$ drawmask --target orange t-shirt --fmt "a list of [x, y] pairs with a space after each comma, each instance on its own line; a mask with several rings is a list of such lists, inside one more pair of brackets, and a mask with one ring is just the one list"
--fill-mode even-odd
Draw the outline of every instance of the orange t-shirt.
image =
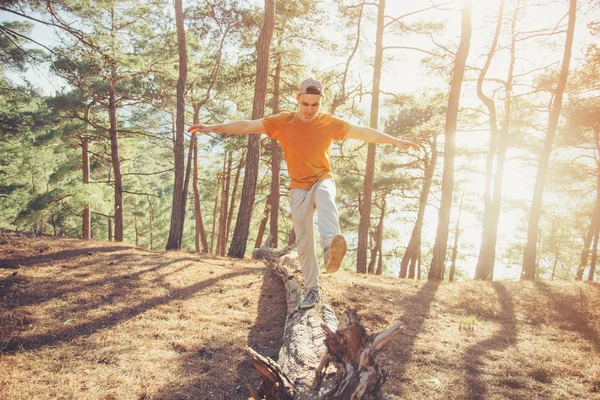
[[290, 188], [310, 189], [318, 181], [328, 178], [333, 178], [330, 163], [330, 148], [333, 140], [343, 140], [351, 127], [349, 123], [327, 113], [319, 113], [309, 121], [305, 122], [300, 119], [295, 112], [285, 112], [262, 119], [268, 137], [278, 140], [283, 150], [288, 168], [288, 172], [291, 179]]

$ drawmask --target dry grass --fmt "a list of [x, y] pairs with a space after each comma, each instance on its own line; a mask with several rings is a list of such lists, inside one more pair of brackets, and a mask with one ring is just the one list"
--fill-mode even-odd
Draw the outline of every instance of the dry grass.
[[[277, 358], [286, 310], [281, 281], [260, 263], [173, 252], [155, 253], [113, 243], [70, 239], [6, 237], [0, 240], [0, 371], [0, 399], [247, 399], [246, 383], [256, 387], [257, 379], [243, 350], [248, 344], [261, 354]], [[390, 375], [384, 389], [387, 398], [424, 399], [600, 399], [600, 285], [577, 283], [483, 283], [437, 284], [382, 277], [366, 277], [344, 272], [321, 276], [326, 296], [338, 311], [356, 307], [370, 332], [378, 332], [398, 320], [404, 324], [403, 332], [386, 351], [382, 363]]]

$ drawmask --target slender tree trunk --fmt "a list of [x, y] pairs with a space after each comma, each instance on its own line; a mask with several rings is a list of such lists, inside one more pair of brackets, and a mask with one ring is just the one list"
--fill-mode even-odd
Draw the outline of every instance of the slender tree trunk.
[[[221, 183], [221, 177], [219, 173], [217, 180], [217, 188], [215, 198], [215, 202], [213, 212], [213, 216], [212, 229], [210, 247], [210, 253], [215, 255], [214, 248], [216, 232], [217, 209], [219, 208], [219, 195], [220, 191], [218, 188], [220, 187]], [[218, 253], [218, 247], [217, 249], [217, 253]]]
[[149, 225], [150, 245], [150, 250], [153, 250], [153, 229], [154, 215], [154, 211], [152, 203], [149, 196], [148, 195], [149, 214], [150, 218], [149, 219]]
[[271, 206], [272, 200], [272, 195], [269, 195], [266, 200], [263, 216], [263, 218], [260, 223], [258, 232], [254, 248], [260, 248], [262, 244], [263, 237], [266, 230], [266, 226], [268, 221], [272, 205]]
[[226, 234], [227, 240], [229, 240], [230, 232], [231, 225], [233, 220], [233, 215], [235, 207], [235, 203], [239, 182], [241, 171], [244, 167], [244, 159], [246, 155], [242, 154], [237, 168], [236, 175], [232, 192], [231, 196], [231, 200], [228, 214], [227, 225], [227, 230]]
[[[231, 245], [227, 256], [239, 258], [243, 258], [245, 253], [255, 197], [260, 151], [259, 134], [250, 134], [248, 142], [248, 148], [246, 168], [240, 206]], [[269, 53], [275, 21], [275, 0], [265, 0], [265, 20], [257, 44], [257, 69], [252, 118], [254, 120], [264, 118], [264, 112], [268, 75]]]
[[229, 185], [230, 179], [228, 175], [229, 172], [227, 168], [228, 163], [228, 159], [231, 159], [231, 152], [228, 152], [224, 158], [223, 169], [222, 173], [223, 177], [221, 184], [221, 188], [222, 192], [221, 197], [221, 205], [219, 211], [219, 223], [217, 247], [217, 254], [224, 257], [227, 242], [226, 233], [227, 215], [228, 207]]
[[[208, 245], [206, 233], [203, 222], [201, 210], [199, 189], [198, 188], [198, 165], [199, 161], [198, 154], [198, 140], [197, 135], [194, 131], [191, 138], [191, 145], [193, 149], [193, 177], [192, 183], [194, 195], [194, 206], [195, 228], [195, 246], [196, 252], [200, 252], [200, 243], [202, 246], [202, 252], [208, 253]], [[192, 106], [194, 110], [193, 123], [195, 124], [199, 124], [199, 113], [200, 107], [197, 103]]]
[[[120, 164], [118, 138], [117, 127], [117, 111], [115, 90], [116, 80], [111, 79], [109, 93], [109, 113], [110, 125], [111, 153], [112, 165], [114, 173], [115, 194], [114, 207], [114, 240], [118, 242], [122, 242], [124, 238], [123, 205], [123, 185]], [[116, 66], [113, 64], [111, 68], [113, 75], [116, 75]]]
[[[376, 153], [376, 145], [373, 143], [368, 143], [367, 160], [363, 190], [363, 197], [362, 206], [360, 209], [360, 216], [358, 236], [357, 259], [357, 273], [366, 273], [367, 261], [368, 234], [370, 229], [371, 206]], [[377, 130], [378, 124], [379, 99], [380, 89], [380, 82], [383, 53], [383, 39], [385, 8], [385, 0], [379, 0], [377, 22], [375, 59], [372, 90], [372, 98], [370, 114], [370, 127]]]
[[221, 229], [221, 220], [220, 223], [220, 230], [219, 235], [223, 237], [223, 239], [221, 242], [221, 247], [219, 251], [220, 255], [224, 256], [225, 254], [228, 241], [228, 213], [230, 193], [231, 178], [232, 168], [232, 151], [229, 151], [228, 156], [227, 168], [225, 172], [225, 180], [224, 184], [225, 188], [222, 197], [223, 206], [222, 225], [222, 232]]
[[[515, 28], [521, 2], [519, 0], [516, 5], [511, 25], [511, 34], [510, 61], [508, 75], [506, 80], [504, 108], [504, 118], [502, 127], [500, 133], [496, 163], [496, 171], [494, 179], [494, 187], [490, 215], [490, 226], [492, 227], [484, 232], [485, 238], [481, 238], [489, 244], [490, 253], [483, 262], [492, 266], [488, 270], [487, 276], [489, 280], [493, 280], [494, 265], [495, 261], [498, 227], [502, 201], [502, 191], [505, 162], [511, 123], [512, 88], [515, 59], [515, 54], [517, 33]], [[482, 270], [482, 278], [484, 274]]]
[[[89, 185], [90, 181], [90, 167], [89, 162], [88, 143], [88, 139], [85, 137], [81, 139], [82, 155], [82, 160], [83, 182], [85, 186]], [[91, 213], [89, 201], [83, 208], [82, 216], [83, 238], [87, 240], [91, 239]]]
[[553, 266], [551, 276], [551, 281], [553, 281], [555, 277], [556, 268], [559, 260], [560, 252], [560, 246], [556, 246], [554, 257], [555, 255], [555, 258], [553, 264]]
[[430, 192], [437, 159], [437, 134], [434, 134], [432, 139], [431, 148], [431, 159], [426, 155], [424, 163], [425, 165], [423, 186], [420, 193], [418, 213], [408, 245], [402, 260], [399, 276], [401, 278], [406, 278], [409, 265], [410, 264], [412, 272], [408, 278], [414, 278], [416, 261], [420, 254], [422, 231], [425, 210], [427, 206], [428, 199]]
[[598, 245], [600, 231], [598, 223], [597, 222], [595, 232], [592, 250], [592, 254], [590, 267], [588, 275], [588, 281], [593, 283], [595, 271], [597, 261]]
[[[121, 170], [120, 165], [118, 137], [117, 122], [117, 104], [116, 95], [117, 73], [116, 61], [111, 58], [110, 63], [111, 74], [109, 81], [109, 110], [111, 153], [112, 167], [114, 171], [115, 192], [114, 211], [114, 240], [121, 243], [124, 239], [123, 204], [123, 187]], [[116, 27], [115, 14], [115, 9], [111, 8], [111, 21], [112, 49], [115, 50], [115, 31]]]
[[108, 241], [113, 241], [113, 230], [112, 217], [109, 216], [108, 219], [107, 223], [108, 233]]
[[383, 264], [382, 260], [383, 254], [383, 237], [384, 223], [386, 208], [386, 200], [385, 195], [382, 200], [382, 204], [380, 218], [377, 230], [377, 238], [378, 258], [378, 262], [377, 266], [376, 275], [382, 275], [383, 269]]
[[375, 272], [375, 264], [377, 260], [377, 252], [378, 248], [376, 240], [374, 237], [376, 236], [377, 232], [370, 232], [370, 242], [368, 247], [370, 252], [370, 258], [369, 263], [367, 269], [367, 273], [370, 274], [374, 274]]
[[471, 0], [465, 0], [462, 13], [462, 29], [460, 42], [457, 52], [449, 96], [446, 117], [444, 148], [444, 164], [441, 199], [436, 237], [428, 280], [442, 280], [447, 247], [447, 242], [454, 184], [454, 173], [455, 141], [459, 103], [467, 56], [469, 51], [471, 36], [471, 10], [472, 4]]
[[463, 206], [464, 198], [466, 187], [462, 191], [458, 215], [455, 228], [454, 241], [451, 257], [451, 265], [449, 275], [449, 280], [451, 283], [454, 279], [456, 268], [456, 261], [458, 249], [458, 245], [460, 233], [460, 223]]
[[489, 53], [483, 68], [479, 76], [477, 84], [477, 94], [488, 110], [489, 114], [490, 136], [490, 143], [488, 152], [486, 165], [485, 186], [483, 195], [484, 205], [482, 235], [478, 260], [476, 268], [475, 279], [492, 280], [495, 259], [497, 228], [497, 221], [494, 225], [493, 210], [492, 183], [494, 176], [494, 160], [496, 156], [498, 148], [499, 134], [497, 126], [497, 122], [496, 107], [493, 99], [486, 96], [483, 92], [483, 83], [488, 70], [495, 54], [502, 23], [504, 11], [504, 0], [500, 0], [500, 4], [495, 33]]
[[[275, 138], [270, 140], [271, 148], [272, 162], [271, 189], [270, 226], [269, 231], [272, 238], [272, 247], [277, 248], [278, 246], [279, 224], [280, 189], [280, 174], [281, 162], [280, 147], [278, 142]], [[281, 111], [279, 109], [280, 97], [280, 85], [282, 64], [281, 63], [281, 57], [279, 54], [275, 71], [274, 84], [273, 109], [273, 114], [277, 114]]]
[[[596, 230], [596, 224], [598, 220], [598, 215], [600, 207], [597, 201], [590, 222], [590, 224], [585, 235], [583, 239], [583, 246], [580, 257], [580, 262], [579, 267], [576, 274], [576, 280], [581, 281], [583, 277], [584, 271], [587, 265], [588, 258], [590, 253], [590, 248], [594, 234]], [[600, 188], [596, 189], [600, 191]]]
[[566, 86], [570, 63], [574, 32], [577, 0], [570, 0], [569, 5], [569, 17], [564, 51], [561, 69], [559, 75], [556, 89], [554, 92], [554, 99], [549, 116], [549, 120], [543, 148], [540, 157], [538, 168], [530, 210], [527, 242], [523, 257], [522, 280], [534, 280], [536, 275], [536, 257], [537, 249], [536, 242], [539, 231], [539, 224], [543, 202], [543, 196], [549, 160], [561, 110], [563, 94]]
[[169, 235], [166, 247], [166, 250], [176, 250], [181, 249], [185, 214], [184, 206], [186, 194], [184, 190], [185, 139], [185, 93], [187, 77], [187, 60], [186, 37], [182, 4], [182, 0], [175, 0], [175, 12], [178, 44], [179, 60], [179, 75], [177, 85], [177, 102], [176, 125], [175, 148], [175, 170], [173, 195], [171, 219]]

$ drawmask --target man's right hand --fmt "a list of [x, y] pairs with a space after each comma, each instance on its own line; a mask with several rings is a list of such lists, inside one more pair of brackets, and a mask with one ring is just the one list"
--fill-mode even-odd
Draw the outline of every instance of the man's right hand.
[[208, 133], [212, 132], [213, 126], [211, 125], [200, 124], [196, 124], [189, 127], [187, 131], [190, 133]]

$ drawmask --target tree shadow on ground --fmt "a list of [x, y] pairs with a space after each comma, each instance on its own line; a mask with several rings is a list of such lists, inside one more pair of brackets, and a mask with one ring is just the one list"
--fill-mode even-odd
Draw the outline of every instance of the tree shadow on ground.
[[[222, 279], [226, 279], [241, 275], [254, 273], [254, 269], [231, 272], [184, 287], [170, 288], [168, 284], [162, 284], [163, 279], [176, 271], [159, 274], [157, 273], [175, 262], [198, 261], [197, 257], [186, 257], [174, 258], [150, 267], [135, 271], [120, 267], [139, 260], [137, 254], [122, 254], [131, 248], [119, 246], [91, 247], [33, 256], [11, 258], [9, 262], [18, 261], [20, 266], [33, 267], [45, 266], [49, 259], [77, 265], [74, 269], [85, 269], [82, 264], [89, 264], [93, 270], [86, 271], [88, 275], [102, 277], [88, 281], [83, 281], [81, 276], [71, 274], [63, 278], [59, 276], [28, 278], [25, 273], [0, 279], [0, 294], [3, 299], [0, 310], [4, 316], [0, 322], [0, 354], [34, 350], [90, 335], [102, 329], [113, 327], [153, 308], [178, 300], [185, 300]], [[37, 334], [27, 335], [30, 325], [37, 323], [31, 313], [27, 310], [27, 306], [39, 306], [52, 301], [59, 301], [61, 308], [51, 317], [55, 319], [63, 317], [72, 321], [84, 321], [74, 325], [57, 324], [50, 329]], [[147, 279], [167, 291], [167, 295], [141, 296], [135, 290], [135, 280], [147, 273], [157, 274], [153, 279]], [[102, 262], [110, 261], [111, 267], [104, 271], [101, 269], [100, 260], [87, 260], [89, 253], [112, 253], [110, 258], [102, 258]], [[109, 312], [99, 317], [91, 318], [86, 313], [91, 310], [100, 310], [108, 305], [119, 310]]]
[[475, 343], [467, 349], [464, 354], [464, 361], [465, 377], [469, 391], [467, 399], [481, 399], [486, 397], [487, 388], [483, 379], [481, 378], [485, 355], [491, 351], [502, 351], [516, 343], [517, 337], [517, 331], [514, 307], [513, 302], [504, 284], [498, 282], [494, 282], [490, 284], [496, 291], [501, 309], [501, 313], [497, 317], [501, 325], [500, 330], [488, 339]]
[[[258, 385], [260, 380], [252, 365], [251, 361], [242, 350], [206, 345], [192, 349], [181, 356], [180, 363], [182, 370], [193, 371], [192, 377], [183, 382], [174, 382], [164, 387], [157, 393], [152, 395], [152, 398], [164, 400], [198, 399], [202, 398], [219, 399], [247, 399], [250, 395], [246, 385], [255, 389]], [[270, 267], [263, 270], [263, 276], [257, 308], [257, 317], [249, 331], [247, 345], [263, 355], [276, 359], [282, 343], [286, 317], [287, 307], [284, 286], [280, 279]], [[214, 382], [223, 381], [223, 375], [229, 377], [227, 386], [216, 387]]]
[[415, 294], [406, 297], [396, 304], [397, 309], [406, 310], [399, 319], [403, 327], [401, 334], [394, 340], [389, 350], [385, 350], [387, 358], [392, 359], [396, 366], [395, 371], [401, 380], [404, 377], [409, 361], [414, 350], [416, 340], [422, 331], [436, 293], [440, 285], [440, 281], [427, 281]]
[[535, 286], [546, 296], [550, 303], [554, 306], [554, 310], [557, 314], [556, 320], [568, 324], [568, 329], [572, 331], [578, 332], [588, 341], [593, 345], [596, 351], [600, 351], [600, 333], [595, 329], [592, 321], [581, 313], [581, 309], [585, 309], [582, 304], [582, 296], [578, 298], [575, 294], [570, 295], [557, 290], [552, 290], [552, 286], [545, 282], [535, 282]]

